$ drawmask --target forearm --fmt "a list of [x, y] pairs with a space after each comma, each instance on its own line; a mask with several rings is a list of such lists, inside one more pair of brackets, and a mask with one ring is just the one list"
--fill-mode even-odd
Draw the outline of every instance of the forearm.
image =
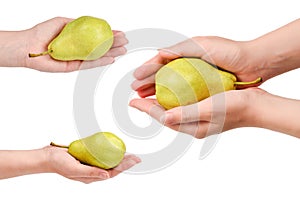
[[258, 38], [248, 43], [249, 48], [248, 50], [249, 58], [254, 61], [253, 65], [258, 67], [263, 72], [263, 76], [267, 79], [286, 72], [300, 67], [300, 18], [280, 28]]
[[249, 110], [251, 114], [248, 117], [250, 125], [256, 127], [264, 128], [284, 133], [293, 136], [300, 138], [300, 122], [299, 124], [300, 117], [300, 100], [289, 99], [273, 95], [263, 91], [259, 91], [256, 95], [249, 99]]
[[49, 172], [49, 169], [47, 167], [47, 162], [46, 155], [43, 149], [39, 149], [35, 150], [1, 150], [0, 153], [0, 179], [10, 178], [13, 177], [30, 174], [41, 173]]
[[0, 66], [7, 67], [22, 67], [26, 66], [26, 61], [28, 54], [27, 50], [28, 31], [0, 31]]

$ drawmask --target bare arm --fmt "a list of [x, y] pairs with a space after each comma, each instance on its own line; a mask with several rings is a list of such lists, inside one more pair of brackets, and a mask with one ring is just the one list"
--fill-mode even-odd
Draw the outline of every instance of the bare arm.
[[42, 173], [46, 172], [50, 172], [50, 169], [48, 168], [46, 155], [42, 149], [38, 149], [40, 150], [23, 150], [25, 151], [17, 150], [4, 150], [0, 151], [0, 179], [10, 178], [12, 177], [30, 174]]
[[246, 56], [253, 60], [253, 63], [250, 63], [254, 66], [257, 66], [256, 71], [260, 71], [265, 80], [286, 72], [292, 70], [296, 69], [300, 67], [300, 19], [298, 19], [278, 29], [264, 35], [254, 40], [247, 42], [246, 45], [247, 52]]
[[56, 173], [60, 175], [73, 180], [80, 181], [86, 183], [90, 183], [95, 181], [99, 181], [111, 178], [128, 169], [140, 162], [140, 159], [133, 155], [126, 155], [120, 164], [116, 167], [112, 169], [106, 170], [95, 167], [82, 164], [69, 154], [65, 148], [61, 148], [48, 146], [40, 149], [32, 150], [0, 150], [0, 179], [4, 179], [14, 177], [31, 174], [44, 173]]
[[300, 100], [290, 99], [270, 94], [266, 92], [261, 91], [254, 94], [256, 95], [251, 95], [248, 101], [248, 111], [249, 113], [247, 119], [249, 126], [264, 128], [284, 133], [293, 136], [300, 138]]
[[26, 62], [25, 61], [28, 53], [26, 52], [28, 37], [28, 31], [0, 31], [0, 66], [11, 67], [17, 67], [26, 66]]

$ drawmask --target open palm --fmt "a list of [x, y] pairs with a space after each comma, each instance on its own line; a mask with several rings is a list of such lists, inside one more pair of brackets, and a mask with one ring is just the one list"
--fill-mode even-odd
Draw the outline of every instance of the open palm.
[[[98, 59], [93, 61], [59, 61], [52, 59], [49, 55], [32, 58], [29, 58], [28, 55], [24, 55], [25, 62], [27, 67], [41, 71], [50, 72], [70, 72], [82, 69], [94, 68], [95, 67], [107, 65], [113, 63], [115, 57], [125, 54], [126, 50], [124, 46], [128, 43], [124, 33], [120, 31], [113, 31], [114, 35], [114, 42], [111, 48], [105, 55]], [[69, 22], [73, 20], [68, 18], [57, 17], [41, 23], [26, 31], [30, 38], [27, 42], [27, 53], [38, 53], [46, 51], [48, 45], [61, 31], [65, 25]]]
[[124, 158], [118, 166], [112, 169], [106, 170], [97, 167], [91, 166], [86, 165], [81, 163], [69, 154], [65, 148], [54, 147], [52, 146], [44, 147], [48, 152], [50, 167], [51, 171], [73, 180], [80, 181], [85, 183], [89, 183], [97, 181], [105, 180], [113, 177], [130, 168], [141, 161], [139, 158], [133, 155], [125, 155]]
[[141, 111], [146, 113], [164, 125], [174, 130], [189, 134], [197, 138], [203, 138], [209, 135], [220, 133], [232, 129], [249, 125], [248, 114], [251, 109], [251, 101], [256, 100], [260, 97], [268, 95], [268, 93], [258, 88], [250, 88], [242, 90], [233, 90], [217, 94], [201, 101], [197, 103], [185, 106], [181, 106], [166, 110], [158, 103], [156, 99], [148, 98], [134, 99], [130, 102], [130, 106], [138, 109]]

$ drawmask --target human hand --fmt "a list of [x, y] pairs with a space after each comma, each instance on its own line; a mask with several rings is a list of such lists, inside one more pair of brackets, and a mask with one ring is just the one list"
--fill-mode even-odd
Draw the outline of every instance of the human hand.
[[58, 61], [53, 59], [49, 56], [42, 56], [34, 58], [29, 58], [28, 53], [38, 52], [42, 52], [46, 50], [48, 45], [60, 32], [66, 24], [73, 20], [68, 18], [57, 17], [41, 23], [26, 31], [27, 39], [28, 39], [26, 47], [27, 54], [24, 58], [26, 67], [34, 69], [41, 71], [50, 72], [70, 72], [75, 71], [81, 69], [87, 69], [110, 64], [114, 62], [115, 57], [125, 54], [126, 50], [124, 46], [128, 43], [124, 33], [120, 31], [113, 31], [114, 35], [114, 42], [112, 47], [105, 55], [98, 59], [93, 61]]
[[109, 178], [112, 178], [124, 171], [130, 168], [141, 161], [139, 158], [133, 155], [125, 155], [124, 158], [118, 166], [112, 169], [106, 170], [96, 167], [82, 164], [68, 153], [67, 149], [63, 148], [48, 146], [43, 149], [46, 151], [48, 167], [50, 172], [53, 172], [61, 175], [69, 179], [79, 181], [84, 183], [88, 183], [105, 180]]
[[164, 125], [174, 130], [189, 134], [197, 138], [203, 138], [209, 135], [220, 133], [235, 128], [249, 126], [258, 126], [256, 120], [258, 111], [261, 115], [262, 109], [260, 109], [266, 105], [255, 105], [255, 101], [264, 102], [259, 99], [265, 99], [265, 96], [269, 96], [268, 93], [258, 88], [250, 88], [242, 90], [233, 90], [218, 94], [194, 104], [190, 105], [177, 107], [166, 111], [162, 106], [160, 106], [156, 99], [144, 98], [146, 99], [133, 99], [130, 103], [131, 106], [145, 112]]
[[158, 54], [140, 67], [135, 71], [134, 75], [137, 80], [133, 81], [132, 87], [142, 97], [150, 96], [155, 94], [155, 74], [162, 66], [179, 57], [196, 57], [201, 58], [206, 61], [233, 73], [236, 75], [239, 81], [251, 81], [261, 77], [265, 80], [268, 77], [264, 76], [262, 65], [263, 64], [254, 59], [249, 51], [248, 42], [240, 42], [218, 37], [194, 37], [170, 47], [160, 50]]

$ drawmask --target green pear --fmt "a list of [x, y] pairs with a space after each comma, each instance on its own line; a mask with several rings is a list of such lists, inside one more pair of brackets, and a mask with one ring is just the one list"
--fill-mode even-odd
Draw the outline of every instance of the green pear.
[[109, 132], [99, 132], [90, 136], [77, 140], [73, 141], [69, 146], [58, 145], [52, 142], [50, 145], [59, 147], [68, 148], [68, 153], [81, 162], [89, 165], [99, 167], [104, 169], [108, 169], [113, 168], [119, 164], [122, 160], [126, 151], [126, 147], [123, 141], [118, 137], [114, 134]]
[[249, 85], [258, 83], [262, 81], [261, 77], [252, 82], [237, 82], [237, 78], [234, 74], [221, 70], [202, 60], [197, 58], [179, 58], [170, 62], [161, 68], [157, 73], [155, 77], [156, 93], [156, 97], [160, 105], [161, 105], [166, 109], [192, 104], [200, 101], [215, 94], [230, 90], [235, 90], [237, 85]]
[[48, 54], [54, 59], [63, 61], [78, 60], [94, 60], [99, 58], [105, 54], [111, 47], [113, 43], [113, 33], [110, 26], [106, 21], [102, 19], [89, 16], [82, 16], [68, 23], [63, 29], [57, 37], [52, 40], [48, 46], [48, 50], [44, 52], [36, 54], [29, 53], [29, 57], [35, 57], [44, 55]]

